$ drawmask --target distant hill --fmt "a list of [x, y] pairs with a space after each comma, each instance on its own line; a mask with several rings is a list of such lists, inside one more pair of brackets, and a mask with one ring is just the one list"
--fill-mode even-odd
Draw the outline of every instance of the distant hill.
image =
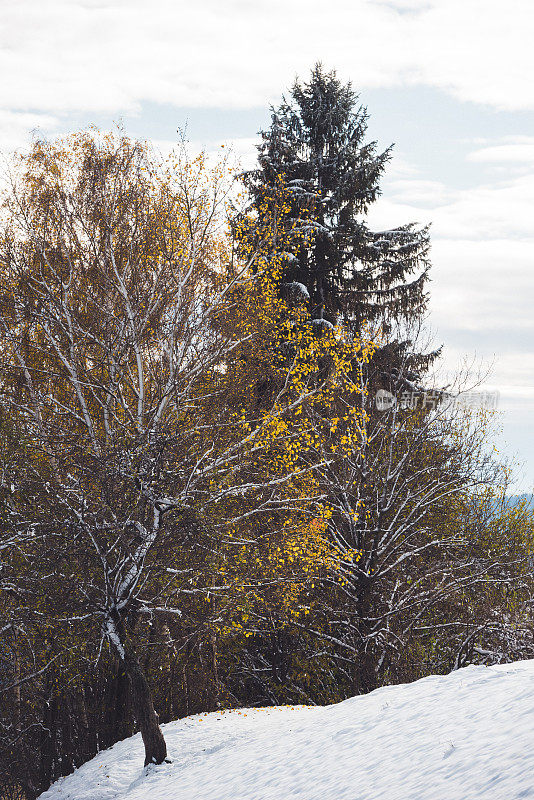
[[530, 493], [526, 493], [524, 494], [511, 495], [507, 498], [507, 502], [510, 507], [513, 507], [524, 501], [530, 506], [534, 506], [534, 494]]

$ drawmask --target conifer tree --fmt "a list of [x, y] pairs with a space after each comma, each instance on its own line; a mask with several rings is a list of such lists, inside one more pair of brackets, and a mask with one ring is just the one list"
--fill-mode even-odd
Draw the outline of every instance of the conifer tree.
[[391, 147], [379, 153], [376, 141], [365, 142], [368, 115], [350, 84], [342, 84], [334, 71], [326, 73], [321, 64], [316, 64], [308, 83], [295, 82], [288, 99], [272, 112], [271, 127], [261, 133], [263, 142], [259, 145], [258, 168], [245, 174], [244, 179], [260, 217], [267, 200], [283, 187], [285, 201], [291, 208], [285, 223], [308, 238], [293, 251], [285, 253], [285, 265], [281, 279], [282, 291], [298, 291], [309, 297], [309, 311], [318, 326], [344, 321], [358, 331], [364, 321], [381, 323], [421, 315], [426, 303], [425, 285], [428, 275], [429, 230], [410, 224], [379, 232], [370, 230], [365, 219], [369, 208], [380, 194], [379, 181], [391, 154]]

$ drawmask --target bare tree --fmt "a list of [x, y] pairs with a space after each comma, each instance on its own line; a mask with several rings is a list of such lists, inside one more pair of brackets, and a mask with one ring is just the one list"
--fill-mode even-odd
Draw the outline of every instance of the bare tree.
[[[417, 676], [417, 670], [409, 672], [410, 648], [430, 654], [432, 637], [463, 640], [474, 632], [472, 617], [468, 625], [460, 608], [468, 596], [485, 595], [499, 587], [516, 585], [525, 569], [526, 540], [514, 550], [505, 543], [515, 537], [520, 523], [508, 520], [507, 532], [490, 544], [481, 525], [466, 524], [479, 494], [498, 494], [502, 473], [487, 445], [487, 412], [467, 407], [460, 392], [414, 384], [407, 355], [384, 389], [372, 361], [353, 370], [353, 393], [341, 398], [335, 434], [342, 439], [353, 436], [351, 411], [359, 402], [364, 413], [356, 418], [363, 431], [357, 439], [361, 446], [344, 448], [339, 459], [320, 458], [321, 485], [331, 511], [327, 536], [339, 558], [328, 576], [315, 581], [324, 588], [309, 601], [315, 613], [295, 624], [317, 637], [317, 641], [326, 643], [352, 694], [370, 691], [384, 681]], [[479, 631], [489, 623], [489, 616], [479, 615]], [[435, 669], [447, 669], [447, 664], [433, 662]]]

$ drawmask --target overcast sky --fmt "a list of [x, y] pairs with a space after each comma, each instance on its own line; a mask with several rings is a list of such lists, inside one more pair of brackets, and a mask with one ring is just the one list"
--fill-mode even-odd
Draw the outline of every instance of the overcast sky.
[[105, 128], [121, 117], [128, 132], [167, 144], [186, 123], [193, 145], [213, 149], [228, 140], [246, 164], [253, 160], [256, 131], [269, 123], [268, 104], [277, 102], [297, 74], [305, 78], [317, 59], [351, 81], [370, 114], [370, 133], [384, 147], [395, 141], [394, 157], [383, 183], [383, 195], [370, 216], [372, 224], [381, 227], [412, 221], [432, 224], [433, 274], [430, 322], [437, 343], [445, 343], [445, 364], [451, 368], [465, 358], [493, 366], [486, 384], [500, 391], [500, 447], [525, 465], [518, 472], [517, 489], [531, 490], [534, 485], [534, 54], [534, 2], [525, 0], [224, 0], [0, 0], [0, 146], [4, 151], [26, 146], [32, 130], [51, 136], [93, 123]]

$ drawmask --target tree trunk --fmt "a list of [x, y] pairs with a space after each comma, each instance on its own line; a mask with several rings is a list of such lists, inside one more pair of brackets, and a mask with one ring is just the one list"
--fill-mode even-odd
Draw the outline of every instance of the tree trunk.
[[61, 737], [61, 757], [60, 774], [63, 776], [70, 774], [75, 768], [75, 745], [73, 725], [73, 720], [75, 712], [73, 698], [71, 694], [64, 691], [58, 699], [59, 707], [59, 717]]
[[355, 695], [366, 694], [376, 689], [378, 685], [374, 662], [372, 655], [366, 652], [359, 652], [354, 669], [353, 682], [353, 691]]
[[75, 765], [78, 768], [89, 759], [98, 751], [96, 726], [92, 727], [89, 722], [87, 706], [87, 696], [90, 691], [87, 680], [81, 688], [79, 696], [79, 726], [80, 732]]
[[[46, 791], [56, 776], [55, 774], [56, 760], [57, 755], [56, 750], [56, 733], [58, 709], [57, 696], [53, 694], [47, 699], [44, 711], [40, 745], [40, 779], [41, 791]], [[51, 693], [52, 679], [49, 679], [48, 686]]]
[[145, 766], [152, 763], [160, 764], [166, 759], [167, 753], [166, 744], [159, 725], [159, 718], [154, 708], [149, 686], [138, 659], [133, 651], [128, 647], [125, 651], [125, 658], [124, 662], [126, 671], [130, 679], [131, 685], [134, 713], [141, 732], [145, 749]]
[[212, 652], [212, 667], [214, 686], [214, 711], [220, 708], [219, 686], [219, 682], [217, 658], [217, 638], [215, 632], [212, 631], [210, 636]]
[[[166, 646], [165, 662], [167, 675], [167, 684], [169, 688], [167, 699], [166, 716], [166, 721], [170, 721], [175, 718], [174, 707], [174, 688], [176, 684], [176, 679], [175, 675], [176, 669], [177, 653], [170, 630], [166, 622], [162, 628], [162, 633]], [[186, 686], [185, 677], [185, 667], [184, 670], [184, 687]]]
[[353, 681], [353, 690], [355, 694], [365, 694], [377, 688], [377, 682], [375, 656], [371, 645], [367, 647], [370, 641], [370, 633], [368, 621], [371, 611], [371, 585], [368, 577], [362, 577], [358, 583], [358, 598], [356, 606], [357, 614], [357, 633], [359, 645], [357, 658], [354, 666]]
[[13, 644], [14, 666], [14, 672], [13, 676], [15, 685], [13, 689], [13, 727], [16, 732], [20, 731], [21, 713], [21, 686], [19, 682], [21, 677], [21, 662], [18, 639], [18, 634], [16, 628], [13, 628]]
[[111, 743], [128, 738], [133, 734], [132, 719], [132, 705], [130, 681], [123, 661], [119, 659], [116, 674], [112, 682], [112, 690], [113, 694], [110, 700], [110, 706], [112, 709], [110, 716], [111, 732], [110, 730]]
[[121, 618], [109, 621], [112, 627], [108, 630], [108, 636], [116, 649], [122, 661], [130, 682], [132, 697], [133, 711], [140, 729], [145, 749], [145, 766], [149, 764], [161, 764], [167, 757], [166, 743], [159, 725], [159, 718], [154, 708], [150, 688], [136, 653], [126, 635]]

